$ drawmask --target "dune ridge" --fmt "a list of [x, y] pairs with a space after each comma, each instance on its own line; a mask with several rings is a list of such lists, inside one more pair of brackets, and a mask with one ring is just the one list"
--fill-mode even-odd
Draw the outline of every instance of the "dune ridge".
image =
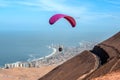
[[[102, 76], [110, 72], [115, 71], [120, 69], [120, 46], [119, 48], [120, 44], [120, 32], [119, 32], [110, 38], [96, 45], [92, 50], [88, 51], [84, 51], [76, 56], [67, 61], [54, 69], [54, 70], [51, 71], [47, 74], [38, 80], [90, 80], [94, 78]], [[96, 66], [95, 62], [99, 62], [100, 63], [96, 65], [98, 66], [95, 70], [94, 67]], [[95, 56], [97, 57], [93, 57], [93, 53]], [[78, 58], [79, 56], [79, 60]], [[91, 65], [92, 63], [92, 67]], [[84, 62], [81, 62], [82, 61]], [[87, 74], [89, 75], [86, 75]]]

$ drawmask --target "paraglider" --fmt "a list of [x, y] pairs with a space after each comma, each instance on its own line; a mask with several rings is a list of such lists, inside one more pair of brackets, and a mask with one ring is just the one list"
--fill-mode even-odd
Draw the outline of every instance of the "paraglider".
[[63, 14], [57, 14], [53, 15], [49, 20], [49, 23], [52, 25], [53, 24], [57, 21], [62, 18], [64, 18], [70, 23], [72, 27], [75, 27], [76, 26], [76, 22], [74, 18], [70, 16]]
[[59, 45], [58, 51], [61, 52], [63, 51], [63, 46]]
[[59, 52], [61, 52], [63, 50], [62, 47], [59, 47]]
[[[50, 16], [49, 23], [49, 24], [53, 25], [55, 23], [60, 19], [63, 18], [67, 20], [71, 25], [73, 28], [76, 26], [76, 22], [74, 18], [70, 16], [63, 14], [57, 14], [53, 15], [51, 18]], [[61, 46], [59, 46], [58, 50], [59, 52], [63, 52], [63, 47]]]

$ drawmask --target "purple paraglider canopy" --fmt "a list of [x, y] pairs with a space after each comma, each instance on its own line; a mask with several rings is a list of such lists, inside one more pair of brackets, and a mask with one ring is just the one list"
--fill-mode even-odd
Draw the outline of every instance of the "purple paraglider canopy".
[[49, 23], [52, 25], [53, 24], [61, 18], [65, 18], [71, 25], [73, 27], [77, 26], [76, 25], [76, 21], [74, 20], [75, 19], [70, 16], [63, 14], [57, 14], [53, 15], [49, 20]]

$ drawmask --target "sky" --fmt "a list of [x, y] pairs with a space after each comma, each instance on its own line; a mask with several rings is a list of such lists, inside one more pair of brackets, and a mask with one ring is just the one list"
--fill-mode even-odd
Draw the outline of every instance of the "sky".
[[[119, 31], [120, 31], [120, 0], [0, 0], [0, 31], [36, 31], [45, 32], [54, 31], [64, 33], [68, 32], [73, 32], [77, 33], [82, 32], [104, 32], [115, 33]], [[66, 14], [70, 16], [71, 16], [76, 20], [77, 24], [75, 28], [73, 29], [69, 23], [64, 19], [62, 19], [57, 22], [53, 25], [48, 24], [49, 18], [53, 15], [59, 13]]]

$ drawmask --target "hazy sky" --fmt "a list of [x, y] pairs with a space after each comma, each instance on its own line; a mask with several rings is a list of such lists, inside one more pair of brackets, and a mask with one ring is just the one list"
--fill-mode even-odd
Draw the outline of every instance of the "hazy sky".
[[120, 31], [120, 0], [0, 0], [0, 31], [19, 31], [17, 30], [23, 31], [21, 30], [28, 31], [48, 31], [52, 29], [57, 31], [64, 30], [68, 31], [73, 30], [71, 27], [71, 25], [64, 19], [59, 20], [58, 22], [51, 26], [52, 25], [49, 25], [48, 21], [51, 16], [57, 13], [60, 13], [67, 14], [75, 18], [77, 22], [77, 25], [74, 31], [79, 32], [108, 32], [106, 31], [113, 33], [111, 32], [116, 32]]

